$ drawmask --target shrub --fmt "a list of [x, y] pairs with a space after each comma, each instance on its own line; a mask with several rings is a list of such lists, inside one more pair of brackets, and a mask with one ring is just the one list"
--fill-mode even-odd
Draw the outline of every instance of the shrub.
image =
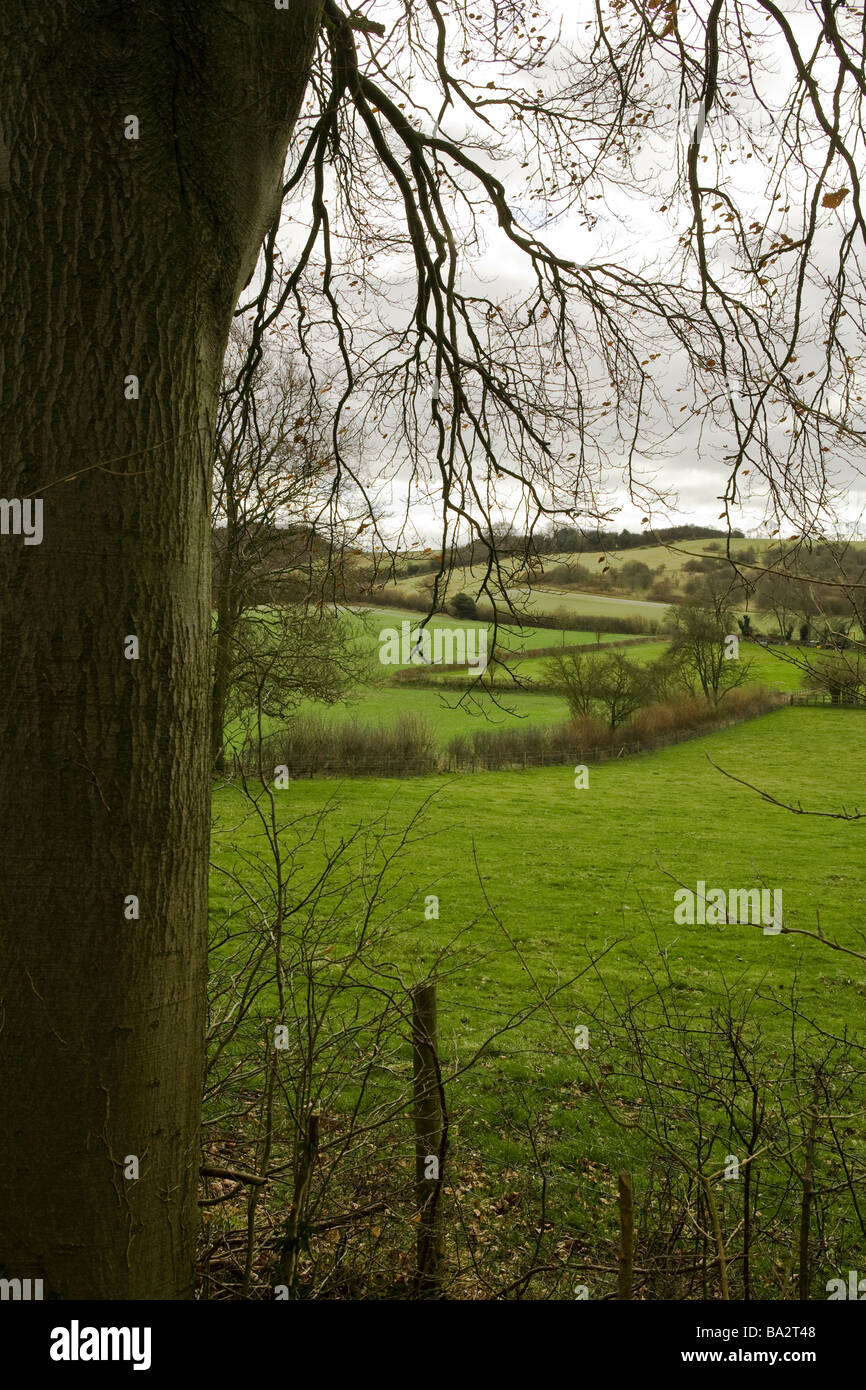
[[470, 596], [461, 592], [452, 599], [449, 605], [455, 617], [465, 620], [478, 620], [478, 611], [476, 601]]
[[687, 696], [641, 709], [614, 732], [604, 720], [589, 714], [558, 725], [544, 728], [517, 728], [498, 730], [480, 730], [453, 738], [448, 747], [450, 765], [455, 770], [472, 769], [498, 770], [518, 766], [588, 762], [619, 754], [623, 749], [629, 752], [645, 751], [714, 727], [720, 727], [767, 712], [783, 702], [784, 697], [763, 688], [731, 691], [723, 710], [714, 708], [701, 698]]
[[653, 572], [648, 565], [640, 561], [632, 560], [622, 565], [617, 572], [617, 578], [619, 583], [624, 586], [642, 591], [647, 589], [653, 584]]
[[670, 603], [675, 602], [678, 597], [678, 590], [674, 582], [668, 577], [662, 577], [654, 582], [648, 596], [650, 600], [659, 602]]
[[319, 716], [305, 715], [292, 720], [286, 727], [262, 740], [260, 755], [253, 741], [248, 741], [238, 756], [246, 775], [270, 777], [275, 766], [287, 766], [291, 777], [311, 777], [317, 775], [403, 775], [427, 773], [437, 770], [440, 761], [434, 732], [424, 718], [403, 713], [393, 726], [361, 724], [358, 720], [328, 723]]

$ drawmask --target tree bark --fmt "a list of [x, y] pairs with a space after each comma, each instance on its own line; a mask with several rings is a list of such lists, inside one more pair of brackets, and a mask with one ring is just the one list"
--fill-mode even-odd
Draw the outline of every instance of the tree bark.
[[[46, 1298], [188, 1298], [193, 1285], [206, 952], [209, 749], [210, 466], [220, 367], [232, 312], [276, 207], [286, 150], [304, 91], [322, 8], [320, 0], [293, 0], [288, 10], [252, 0], [149, 1], [109, 0], [6, 0], [0, 15], [0, 295], [6, 321], [0, 353], [0, 491], [5, 498], [43, 498], [45, 535], [40, 546], [0, 534], [0, 1003], [0, 1068], [5, 1090], [0, 1155], [0, 1262], [7, 1277], [42, 1277]], [[128, 636], [139, 639], [138, 660], [124, 656]], [[128, 115], [138, 117], [138, 139], [127, 139]]]

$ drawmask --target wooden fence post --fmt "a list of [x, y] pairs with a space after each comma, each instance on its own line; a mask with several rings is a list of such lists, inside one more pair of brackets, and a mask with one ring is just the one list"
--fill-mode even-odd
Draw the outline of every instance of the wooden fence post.
[[282, 1250], [277, 1266], [277, 1282], [285, 1283], [292, 1294], [296, 1283], [298, 1262], [303, 1236], [307, 1203], [318, 1151], [319, 1137], [319, 1114], [313, 1110], [308, 1115], [303, 1139], [299, 1140], [299, 1152], [297, 1156], [292, 1203], [282, 1245]]
[[812, 1115], [805, 1148], [805, 1165], [802, 1182], [799, 1248], [798, 1299], [802, 1301], [808, 1301], [810, 1281], [809, 1241], [811, 1205], [814, 1194], [813, 1186], [814, 1174], [814, 1153], [818, 1116], [816, 1112]]
[[429, 1297], [440, 1289], [444, 1262], [444, 1249], [441, 1231], [440, 1195], [443, 1178], [445, 1123], [440, 1086], [440, 1073], [437, 1052], [437, 1008], [435, 983], [425, 982], [412, 989], [412, 1011], [415, 1150], [415, 1191], [418, 1223], [417, 1246], [416, 1291]]
[[619, 1193], [620, 1243], [618, 1277], [618, 1300], [632, 1300], [632, 1295], [634, 1248], [634, 1214], [632, 1181], [629, 1173], [620, 1173], [618, 1181]]

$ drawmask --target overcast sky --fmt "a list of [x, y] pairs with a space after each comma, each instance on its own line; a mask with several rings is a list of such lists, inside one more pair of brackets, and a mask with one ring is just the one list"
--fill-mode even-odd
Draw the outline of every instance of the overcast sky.
[[[683, 203], [665, 206], [664, 187], [673, 182], [678, 139], [683, 147], [689, 135], [684, 127], [644, 138], [641, 171], [647, 182], [646, 190], [634, 194], [612, 184], [588, 205], [595, 220], [591, 227], [579, 208], [545, 220], [527, 192], [527, 178], [516, 159], [498, 160], [494, 170], [506, 187], [513, 210], [525, 223], [539, 229], [552, 249], [579, 264], [608, 260], [636, 267], [668, 257], [691, 217]], [[676, 499], [671, 507], [653, 512], [653, 523], [661, 526], [685, 521], [718, 526], [719, 498], [725, 483], [724, 457], [732, 445], [734, 431], [702, 424], [689, 407], [681, 411], [678, 394], [684, 387], [684, 365], [669, 351], [653, 367], [656, 382], [671, 406], [677, 427], [662, 440], [660, 418], [650, 422], [650, 443], [638, 462], [658, 488]], [[491, 299], [525, 294], [531, 285], [526, 259], [499, 233], [492, 219], [486, 230], [487, 250], [473, 262], [472, 271]], [[725, 165], [727, 184], [745, 215], [761, 220], [771, 214], [765, 172], [757, 161], [747, 161], [745, 145], [738, 149], [738, 133], [733, 129], [723, 137], [730, 140]], [[616, 511], [615, 524], [638, 530], [646, 508], [630, 502], [619, 468], [623, 453], [612, 428], [604, 441], [614, 466], [604, 481]], [[579, 45], [584, 27], [585, 5], [564, 0], [549, 0], [545, 8], [562, 26], [565, 41]], [[411, 513], [412, 527], [406, 539], [437, 543], [440, 519], [435, 503], [414, 500]], [[764, 51], [767, 95], [790, 91], [790, 65], [782, 47]], [[734, 523], [746, 531], [764, 528], [764, 501], [759, 495], [744, 504]], [[379, 501], [397, 516], [405, 503], [405, 479], [400, 472], [380, 490]], [[857, 523], [866, 501], [861, 479], [850, 479], [843, 518], [848, 525]], [[553, 91], [561, 81], [561, 52], [533, 74], [532, 85]], [[769, 143], [774, 137], [771, 121], [753, 106], [743, 105], [741, 117]], [[782, 5], [804, 38], [815, 25], [800, 2]], [[297, 220], [280, 237], [288, 261], [304, 232]], [[460, 134], [447, 119], [443, 121], [444, 134]], [[423, 95], [423, 84], [414, 83], [413, 96]], [[778, 424], [781, 442], [787, 422], [781, 418]], [[367, 468], [375, 473], [375, 462], [367, 455]], [[717, 254], [723, 265], [724, 247], [720, 242]], [[412, 302], [407, 278], [405, 303]]]

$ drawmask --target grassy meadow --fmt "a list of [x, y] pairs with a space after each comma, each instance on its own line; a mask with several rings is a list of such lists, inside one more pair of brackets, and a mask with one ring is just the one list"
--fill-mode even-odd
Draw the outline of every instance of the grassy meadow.
[[[446, 1066], [456, 1072], [476, 1058], [449, 1088], [451, 1201], [469, 1186], [476, 1204], [472, 1228], [484, 1229], [525, 1178], [527, 1115], [536, 1115], [543, 1136], [548, 1210], [558, 1235], [589, 1251], [616, 1240], [616, 1172], [625, 1166], [641, 1191], [651, 1189], [658, 1162], [644, 1137], [623, 1130], [596, 1096], [569, 1035], [610, 1002], [647, 997], [651, 977], [660, 978], [695, 1028], [717, 1008], [725, 992], [756, 992], [744, 1036], [772, 1062], [789, 1054], [793, 1016], [814, 1021], [822, 1034], [859, 1035], [866, 1006], [866, 983], [859, 962], [804, 936], [766, 934], [756, 925], [676, 925], [673, 894], [680, 885], [763, 886], [782, 890], [785, 924], [862, 950], [864, 831], [857, 822], [794, 815], [725, 777], [711, 762], [783, 801], [824, 813], [853, 808], [863, 793], [866, 721], [860, 711], [789, 708], [672, 748], [590, 767], [587, 787], [576, 788], [571, 767], [433, 777], [298, 781], [276, 794], [277, 817], [292, 853], [292, 897], [302, 897], [322, 870], [326, 849], [376, 826], [373, 869], [383, 873], [381, 915], [390, 967], [406, 989], [434, 971], [439, 975], [439, 1047]], [[215, 922], [242, 911], [267, 851], [258, 817], [236, 785], [219, 786], [214, 793], [212, 906]], [[779, 1297], [780, 1273], [755, 1262], [768, 1297]], [[623, 1080], [618, 1105], [641, 1105], [630, 1079]], [[411, 1050], [407, 1042], [395, 1070], [411, 1077]], [[549, 1008], [538, 1008], [539, 992], [559, 991]], [[369, 906], [359, 886], [354, 902], [359, 919]], [[615, 1069], [615, 1053], [603, 1051], [601, 1072]], [[536, 1011], [512, 1032], [508, 1023], [534, 1007]], [[432, 894], [438, 899], [438, 917], [427, 918]], [[410, 841], [390, 859], [407, 826]]]
[[[705, 1200], [688, 1185], [743, 1148], [740, 1110], [725, 1112], [725, 1087], [743, 1088], [745, 1057], [767, 1092], [774, 1124], [797, 1128], [805, 1115], [798, 1077], [831, 1068], [834, 1084], [849, 1086], [845, 1047], [863, 1045], [863, 828], [847, 818], [863, 795], [866, 715], [859, 709], [784, 707], [684, 742], [589, 765], [578, 777], [569, 763], [520, 770], [293, 779], [285, 786], [217, 779], [212, 806], [211, 911], [216, 971], [229, 970], [242, 936], [274, 912], [273, 843], [280, 843], [287, 941], [329, 990], [333, 962], [348, 958], [369, 931], [385, 963], [330, 1007], [328, 1029], [338, 1039], [369, 1026], [382, 989], [407, 997], [413, 986], [435, 976], [438, 982], [439, 1054], [448, 1077], [448, 1183], [442, 1195], [453, 1228], [457, 1296], [477, 1297], [480, 1257], [516, 1270], [529, 1248], [514, 1236], [542, 1198], [547, 1212], [543, 1230], [558, 1238], [544, 1297], [572, 1297], [573, 1261], [587, 1260], [596, 1273], [593, 1297], [611, 1297], [611, 1251], [616, 1251], [619, 1171], [628, 1171], [644, 1203], [643, 1241], [651, 1252], [684, 1235], [666, 1232], [673, 1213]], [[347, 610], [365, 660], [366, 682], [332, 706], [303, 700], [296, 713], [331, 723], [396, 729], [405, 715], [423, 721], [440, 749], [480, 729], [546, 728], [564, 724], [569, 708], [545, 687], [550, 649], [579, 644], [619, 644], [634, 662], [653, 662], [666, 651], [666, 641], [541, 627], [501, 630], [499, 647], [522, 689], [496, 667], [495, 693], [469, 689], [465, 673], [379, 662], [380, 633], [423, 615], [397, 607]], [[761, 1221], [752, 1281], [769, 1298], [791, 1298], [797, 1185], [783, 1172], [786, 1159], [762, 1170], [764, 1204], [776, 1214]], [[733, 887], [781, 892], [785, 933], [725, 920], [717, 925], [675, 920], [676, 892]], [[866, 1260], [831, 1154], [821, 1257], [832, 1262]], [[799, 649], [741, 645], [751, 686], [795, 691], [802, 683]], [[368, 1081], [381, 1104], [412, 1087], [412, 1049], [404, 1029], [382, 1063], [369, 1063]], [[353, 1081], [326, 1082], [316, 1094], [335, 1136], [369, 1105]], [[399, 1222], [370, 1226], [364, 1240], [395, 1241], [377, 1296], [397, 1296], [406, 1282], [407, 1239]], [[401, 1109], [394, 1155], [379, 1158], [375, 1171], [411, 1186], [410, 1110]], [[685, 1274], [666, 1282], [664, 1257], [652, 1254], [652, 1297], [699, 1297]], [[721, 1224], [735, 1244], [743, 1189], [721, 1184]], [[864, 1136], [857, 1126], [843, 1124], [845, 1163], [866, 1163]], [[282, 1015], [271, 978], [257, 988], [256, 1014], [266, 1019]], [[353, 1189], [361, 1205], [379, 1190], [363, 1168]], [[238, 1040], [229, 1042], [221, 1065], [244, 1070]], [[297, 923], [318, 903], [311, 947]], [[438, 614], [429, 626], [492, 629]], [[328, 1055], [344, 1045], [328, 1030], [313, 1050]], [[356, 1296], [350, 1276], [337, 1297]], [[736, 1062], [725, 1061], [725, 1027]], [[818, 1297], [823, 1269], [809, 1273]]]
[[[785, 989], [800, 970], [806, 1001], [836, 1025], [857, 1020], [866, 986], [851, 981], [851, 964], [795, 937], [766, 936], [751, 928], [673, 925], [673, 892], [680, 882], [783, 886], [786, 925], [814, 930], [819, 920], [827, 933], [855, 945], [857, 923], [864, 915], [863, 831], [857, 823], [801, 816], [767, 805], [756, 793], [725, 778], [709, 761], [784, 800], [826, 813], [864, 798], [861, 769], [866, 758], [866, 721], [859, 711], [791, 708], [677, 746], [590, 767], [588, 788], [576, 790], [571, 767], [432, 778], [297, 781], [280, 795], [287, 819], [316, 814], [329, 806], [328, 825], [335, 836], [385, 816], [397, 828], [423, 809], [423, 854], [396, 869], [407, 903], [396, 944], [406, 966], [422, 971], [443, 942], [477, 921], [470, 939], [502, 956], [501, 975], [491, 977], [484, 1008], [508, 1007], [510, 991], [525, 989], [525, 979], [486, 910], [482, 883], [515, 938], [540, 972], [574, 971], [602, 942], [623, 938], [607, 971], [621, 984], [637, 981], [643, 959], [667, 948], [669, 961], [696, 999], [723, 975], [761, 978], [771, 965], [776, 985]], [[214, 791], [214, 863], [224, 868], [255, 847], [262, 831], [237, 788], [227, 784]], [[477, 979], [454, 982], [453, 1017], [487, 989]], [[424, 895], [440, 898], [440, 917], [435, 924], [423, 920]], [[217, 877], [212, 905], [217, 913], [227, 905]], [[828, 765], [835, 768], [832, 791], [825, 776]]]

